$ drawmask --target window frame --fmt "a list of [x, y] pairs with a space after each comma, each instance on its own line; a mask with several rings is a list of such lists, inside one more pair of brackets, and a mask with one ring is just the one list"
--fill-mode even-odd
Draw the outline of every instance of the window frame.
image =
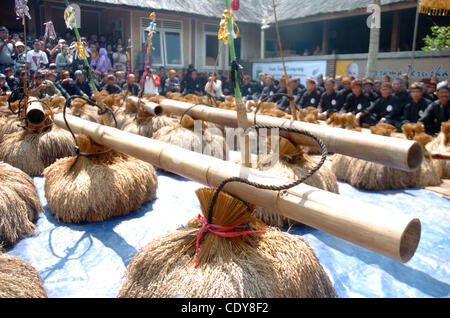
[[[158, 19], [157, 22], [158, 22], [156, 30], [160, 35], [161, 60], [162, 63], [153, 63], [152, 66], [157, 67], [180, 68], [184, 67], [184, 21], [180, 20], [164, 19]], [[166, 62], [168, 61], [167, 54], [166, 41], [165, 36], [166, 38], [166, 32], [171, 33], [175, 33], [179, 34], [180, 40], [180, 46], [181, 64], [170, 64]], [[164, 21], [172, 22], [176, 23], [180, 23], [181, 29], [167, 28], [161, 26]], [[146, 27], [143, 26], [143, 21], [149, 18], [141, 17], [141, 38], [142, 42], [141, 45], [146, 42], [146, 38], [145, 31]]]

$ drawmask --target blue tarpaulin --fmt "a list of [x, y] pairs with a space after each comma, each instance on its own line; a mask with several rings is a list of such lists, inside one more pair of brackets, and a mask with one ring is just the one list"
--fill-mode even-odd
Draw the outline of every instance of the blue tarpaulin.
[[[141, 209], [126, 216], [113, 218], [100, 223], [74, 225], [58, 222], [49, 211], [44, 191], [44, 177], [34, 178], [44, 210], [37, 222], [37, 229], [34, 235], [20, 241], [6, 253], [22, 258], [38, 270], [44, 282], [44, 286], [49, 297], [107, 297], [116, 297], [123, 283], [125, 270], [131, 259], [139, 250], [153, 239], [177, 228], [198, 215], [201, 209], [194, 191], [203, 185], [168, 173], [158, 172], [158, 199], [145, 205]], [[389, 209], [419, 218], [422, 224], [421, 240], [414, 256], [408, 263], [404, 264], [302, 224], [289, 229], [289, 233], [303, 236], [310, 244], [333, 283], [339, 297], [440, 297], [449, 298], [450, 291], [450, 200], [427, 190], [420, 189], [374, 192], [360, 191], [345, 183], [338, 182], [341, 195]]]

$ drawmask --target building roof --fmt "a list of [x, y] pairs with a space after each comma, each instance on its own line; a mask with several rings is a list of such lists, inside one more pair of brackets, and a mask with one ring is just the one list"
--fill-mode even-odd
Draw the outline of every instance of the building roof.
[[[277, 17], [279, 21], [298, 19], [318, 15], [333, 13], [343, 12], [366, 8], [374, 0], [276, 0], [277, 12]], [[179, 0], [82, 0], [79, 2], [85, 2], [116, 5], [139, 8], [145, 8], [149, 10], [161, 10], [199, 15], [207, 17], [220, 18], [225, 6], [225, 1], [221, 0], [197, 0], [193, 1]], [[255, 23], [259, 24], [264, 23], [274, 23], [274, 18], [272, 4], [272, 0], [242, 0], [240, 3], [240, 10], [235, 13], [236, 20], [242, 22]], [[404, 2], [413, 2], [410, 0], [381, 0], [381, 6]]]

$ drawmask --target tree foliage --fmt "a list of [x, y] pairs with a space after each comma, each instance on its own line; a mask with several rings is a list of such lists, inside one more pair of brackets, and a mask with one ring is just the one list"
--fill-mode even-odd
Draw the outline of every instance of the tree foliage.
[[450, 26], [432, 26], [431, 29], [432, 34], [427, 36], [423, 39], [426, 45], [426, 46], [421, 49], [424, 51], [429, 51], [450, 50]]

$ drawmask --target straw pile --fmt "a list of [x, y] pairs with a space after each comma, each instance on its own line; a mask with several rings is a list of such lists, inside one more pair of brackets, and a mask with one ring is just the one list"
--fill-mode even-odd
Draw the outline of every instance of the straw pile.
[[[315, 166], [314, 161], [303, 151], [302, 147], [293, 145], [290, 141], [284, 138], [280, 138], [279, 155], [279, 159], [273, 166], [274, 154], [260, 157], [257, 168], [277, 177], [286, 178], [297, 180], [304, 176], [307, 172]], [[332, 171], [326, 166], [322, 166], [319, 170], [304, 182], [306, 184], [316, 188], [335, 193], [338, 193], [338, 186], [336, 177]], [[258, 207], [254, 215], [270, 226], [282, 227], [288, 225], [294, 224], [295, 222], [275, 212]]]
[[74, 142], [70, 133], [53, 125], [39, 133], [35, 133], [25, 130], [9, 134], [3, 136], [0, 146], [0, 159], [21, 170], [31, 176], [40, 176], [45, 168], [49, 166], [58, 159], [74, 155]]
[[6, 163], [0, 162], [0, 243], [7, 246], [15, 244], [19, 240], [34, 233], [35, 227], [33, 222], [37, 220], [42, 209], [36, 188], [31, 178], [22, 171]]
[[136, 117], [131, 117], [125, 118], [121, 124], [120, 129], [127, 132], [139, 135], [150, 138], [153, 136], [153, 119], [151, 115], [141, 108], [137, 111]]
[[[333, 156], [332, 161], [332, 170], [335, 174], [338, 180], [344, 181], [360, 189], [371, 190], [376, 191], [394, 189], [403, 189], [413, 187], [422, 187], [439, 185], [441, 182], [439, 172], [434, 165], [432, 160], [426, 157], [424, 159], [421, 166], [414, 172], [407, 172], [371, 162], [338, 154]], [[372, 128], [370, 132], [382, 135], [389, 135], [389, 131], [396, 130], [386, 125], [378, 125]], [[424, 147], [432, 138], [424, 133], [419, 133], [412, 138], [417, 141]], [[408, 131], [408, 128], [403, 128], [404, 131]]]
[[[224, 226], [240, 225], [234, 231], [247, 231], [249, 227], [243, 224], [248, 223], [254, 231], [267, 231], [263, 233], [252, 233], [232, 238], [222, 238], [210, 233], [204, 234], [200, 242], [198, 258], [198, 267], [195, 268], [196, 255], [196, 240], [202, 225], [197, 219], [189, 222], [188, 226], [154, 240], [138, 252], [128, 266], [126, 280], [117, 297], [153, 297], [157, 298], [170, 297], [180, 294], [187, 298], [277, 298], [335, 297], [336, 293], [330, 280], [311, 248], [303, 238], [285, 233], [269, 227], [250, 215], [250, 205], [221, 192], [214, 207], [213, 224]], [[208, 220], [208, 209], [215, 189], [201, 189], [197, 192], [204, 217]]]
[[357, 125], [356, 120], [356, 116], [353, 114], [350, 115], [346, 114], [342, 114], [334, 113], [327, 119], [326, 124], [332, 127], [340, 128], [358, 131], [361, 131], [361, 128]]
[[[442, 153], [450, 153], [450, 123], [442, 123], [441, 130], [440, 134], [427, 146], [427, 151], [436, 151]], [[437, 168], [441, 171], [441, 177], [446, 179], [450, 177], [450, 161], [446, 160], [434, 160], [435, 164]]]
[[47, 295], [43, 285], [42, 279], [37, 270], [28, 263], [14, 256], [0, 253], [0, 298], [47, 298]]
[[[112, 151], [98, 157], [88, 157], [80, 156], [70, 172], [69, 171], [76, 159], [75, 157], [60, 159], [44, 171], [46, 196], [50, 211], [57, 220], [74, 223], [87, 222], [98, 222], [116, 216], [126, 215], [140, 208], [143, 204], [156, 198], [157, 178], [155, 170], [152, 165], [118, 152]], [[80, 148], [81, 153], [96, 153], [106, 151], [106, 147], [95, 145], [87, 136], [79, 135], [76, 142]]]

